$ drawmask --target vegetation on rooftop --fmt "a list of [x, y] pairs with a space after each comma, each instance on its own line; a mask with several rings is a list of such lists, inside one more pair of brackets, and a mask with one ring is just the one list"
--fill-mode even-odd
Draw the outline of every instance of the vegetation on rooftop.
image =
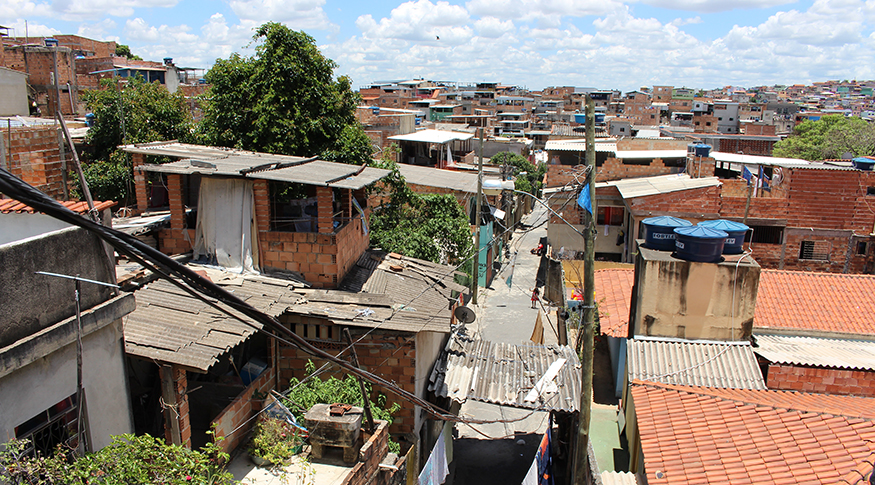
[[[314, 363], [310, 359], [305, 366], [306, 377], [302, 380], [291, 378], [289, 388], [283, 403], [295, 416], [296, 420], [300, 423], [304, 423], [304, 414], [315, 404], [325, 404], [342, 403], [360, 407], [364, 405], [358, 381], [354, 376], [347, 375], [341, 379], [333, 375], [324, 380], [319, 377]], [[393, 421], [393, 415], [399, 411], [401, 407], [398, 402], [389, 403], [385, 394], [378, 394], [375, 401], [371, 398], [371, 408], [374, 419], [386, 421], [390, 426]], [[400, 453], [400, 444], [389, 439], [389, 451], [396, 453]], [[366, 383], [366, 389], [369, 395], [373, 396], [371, 383]]]
[[[404, 255], [437, 263], [455, 265], [460, 263], [474, 252], [469, 219], [461, 205], [452, 194], [419, 194], [410, 189], [393, 158], [397, 148], [393, 146], [384, 150], [382, 159], [371, 164], [376, 167], [390, 170], [390, 175], [381, 182], [388, 199], [375, 208], [370, 218], [370, 239], [372, 246]], [[471, 269], [463, 266], [462, 271]]]
[[25, 453], [29, 447], [27, 440], [13, 440], [0, 446], [0, 483], [8, 484], [73, 485], [100, 484], [111, 485], [229, 485], [238, 483], [224, 468], [230, 456], [221, 451], [217, 443], [210, 443], [200, 450], [189, 450], [177, 445], [168, 445], [161, 439], [146, 435], [137, 436], [127, 434], [114, 437], [112, 443], [99, 451], [77, 458], [68, 450], [58, 449], [51, 457], [33, 456]]

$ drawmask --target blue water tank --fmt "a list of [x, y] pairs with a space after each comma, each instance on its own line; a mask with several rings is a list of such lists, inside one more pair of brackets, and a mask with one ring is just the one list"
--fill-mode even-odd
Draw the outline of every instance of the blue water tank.
[[674, 229], [681, 227], [689, 227], [693, 224], [687, 220], [669, 216], [659, 216], [642, 220], [645, 230], [645, 246], [650, 249], [669, 251], [675, 250], [675, 236]]
[[861, 170], [868, 171], [872, 171], [875, 164], [875, 158], [871, 157], [858, 157], [852, 159], [852, 164], [854, 168]]
[[743, 252], [743, 246], [745, 234], [750, 228], [746, 225], [738, 222], [722, 219], [717, 220], [703, 221], [696, 224], [699, 226], [719, 230], [726, 232], [728, 236], [725, 241], [723, 249], [723, 254], [739, 254]]
[[85, 115], [86, 121], [86, 126], [88, 127], [92, 127], [95, 125], [95, 121], [96, 117], [93, 113], [88, 113]]
[[675, 245], [675, 256], [688, 261], [699, 262], [719, 262], [723, 251], [723, 247], [728, 234], [724, 231], [701, 226], [694, 226], [690, 227], [681, 227], [674, 230], [676, 236]]
[[697, 157], [709, 157], [710, 155], [711, 146], [703, 143], [692, 143], [688, 145], [687, 150], [688, 154]]
[[46, 47], [56, 47], [59, 45], [59, 41], [57, 39], [53, 38], [47, 38], [43, 40]]
[[575, 123], [584, 124], [586, 119], [584, 113], [576, 113], [572, 116], [574, 117], [574, 121]]

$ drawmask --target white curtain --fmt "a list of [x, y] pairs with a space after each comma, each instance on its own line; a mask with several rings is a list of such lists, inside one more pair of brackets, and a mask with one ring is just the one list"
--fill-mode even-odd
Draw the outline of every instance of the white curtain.
[[196, 260], [203, 256], [227, 270], [235, 272], [257, 272], [258, 263], [257, 259], [258, 249], [253, 184], [251, 180], [204, 177], [201, 180], [198, 205], [198, 214], [195, 235], [194, 256]]

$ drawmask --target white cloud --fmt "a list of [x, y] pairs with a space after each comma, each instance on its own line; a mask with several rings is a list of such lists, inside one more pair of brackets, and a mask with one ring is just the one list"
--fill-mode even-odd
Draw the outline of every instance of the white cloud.
[[[21, 30], [20, 36], [24, 36], [24, 19], [30, 19], [48, 16], [51, 12], [51, 6], [45, 2], [36, 2], [29, 0], [4, 0], [0, 5], [0, 24], [9, 27], [13, 27]], [[30, 22], [28, 22], [28, 27], [30, 26]]]
[[17, 37], [25, 37], [25, 35], [33, 37], [43, 37], [61, 34], [62, 32], [54, 28], [34, 22], [28, 21], [25, 26], [25, 19], [17, 19], [13, 21], [3, 21], [3, 25], [10, 28], [10, 35]]
[[118, 17], [129, 17], [134, 15], [135, 8], [168, 8], [176, 5], [179, 0], [90, 0], [86, 1], [76, 0], [53, 0], [51, 4], [51, 17], [74, 21], [93, 19], [98, 19], [107, 15]]
[[554, 24], [563, 17], [581, 17], [595, 15], [603, 15], [615, 10], [623, 4], [616, 0], [520, 0], [516, 1], [498, 0], [470, 0], [465, 4], [471, 15], [482, 16], [494, 16], [502, 19], [523, 20], [527, 21], [539, 19], [548, 19]]
[[727, 11], [741, 9], [760, 9], [778, 6], [796, 2], [796, 0], [736, 0], [732, 1], [722, 0], [641, 0], [645, 3], [657, 7], [668, 9], [691, 11], [703, 13], [710, 13]]
[[473, 35], [473, 30], [468, 24], [470, 20], [467, 12], [462, 6], [452, 5], [445, 1], [440, 1], [433, 3], [429, 0], [416, 0], [403, 3], [391, 11], [390, 17], [375, 21], [371, 14], [360, 16], [356, 21], [356, 26], [361, 30], [364, 37], [370, 39], [398, 39], [412, 41], [425, 41], [446, 44], [457, 44], [469, 41]]
[[108, 33], [116, 28], [116, 22], [111, 19], [107, 18], [101, 21], [89, 24], [90, 23], [81, 23], [78, 29], [77, 35], [93, 39], [96, 39], [104, 41], [109, 41], [113, 40], [117, 42], [122, 43], [118, 37]]
[[494, 17], [484, 17], [474, 22], [474, 27], [479, 36], [489, 38], [497, 38], [509, 33], [513, 32], [515, 28], [512, 20], [500, 20]]
[[324, 0], [231, 0], [229, 4], [232, 10], [241, 20], [261, 24], [268, 21], [281, 22], [293, 29], [298, 30], [314, 29], [321, 30], [336, 30], [337, 26], [330, 21], [323, 9]]

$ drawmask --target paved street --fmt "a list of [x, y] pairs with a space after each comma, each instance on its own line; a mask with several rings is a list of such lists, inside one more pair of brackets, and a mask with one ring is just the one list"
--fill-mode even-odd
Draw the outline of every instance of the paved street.
[[[512, 422], [470, 426], [457, 424], [456, 456], [453, 480], [454, 485], [475, 484], [479, 485], [519, 483], [530, 466], [541, 438], [547, 426], [548, 413], [532, 411], [467, 400], [460, 410], [462, 415], [491, 420], [521, 420]], [[510, 264], [505, 264], [489, 288], [480, 289], [476, 321], [470, 325], [470, 331], [485, 340], [517, 344], [530, 340], [538, 311], [531, 308], [531, 291], [534, 286], [540, 258], [529, 252], [546, 233], [546, 208], [536, 203], [533, 212], [523, 219], [525, 226], [515, 232], [510, 244], [511, 252], [516, 252], [511, 289], [505, 282], [511, 271]], [[556, 344], [557, 336], [544, 319], [545, 344]]]

